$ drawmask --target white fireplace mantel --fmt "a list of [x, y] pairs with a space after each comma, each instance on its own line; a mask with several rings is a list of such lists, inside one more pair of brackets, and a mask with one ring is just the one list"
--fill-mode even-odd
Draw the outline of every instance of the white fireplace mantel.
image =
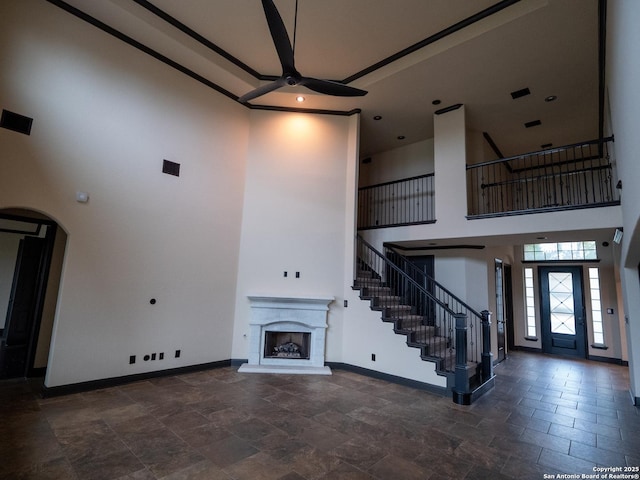
[[[327, 322], [327, 314], [330, 303], [336, 299], [330, 296], [287, 296], [265, 295], [247, 295], [251, 305], [250, 331], [248, 361], [240, 367], [239, 372], [260, 373], [290, 373], [331, 375], [331, 370], [324, 365], [325, 355], [325, 345]], [[265, 331], [311, 333], [310, 352], [310, 358], [306, 359], [294, 358], [267, 358], [264, 354]]]

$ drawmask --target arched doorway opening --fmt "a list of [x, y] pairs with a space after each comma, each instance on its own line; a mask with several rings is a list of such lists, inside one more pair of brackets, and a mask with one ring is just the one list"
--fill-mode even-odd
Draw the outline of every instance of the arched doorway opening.
[[63, 261], [67, 238], [66, 232], [51, 218], [39, 212], [23, 209], [0, 209], [0, 379], [44, 376], [46, 371]]

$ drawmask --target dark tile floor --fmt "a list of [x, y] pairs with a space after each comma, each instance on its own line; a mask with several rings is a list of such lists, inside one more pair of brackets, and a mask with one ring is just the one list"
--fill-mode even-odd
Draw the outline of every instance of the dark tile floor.
[[37, 397], [27, 382], [0, 382], [0, 479], [163, 480], [248, 479], [254, 480], [353, 479], [401, 480], [406, 479], [542, 479], [546, 475], [594, 473], [594, 467], [640, 467], [640, 409], [631, 405], [627, 367], [517, 352], [496, 368], [496, 387], [472, 406], [456, 406], [450, 399], [336, 369], [332, 377], [236, 373], [236, 368], [225, 368], [134, 383], [123, 386], [44, 400]]

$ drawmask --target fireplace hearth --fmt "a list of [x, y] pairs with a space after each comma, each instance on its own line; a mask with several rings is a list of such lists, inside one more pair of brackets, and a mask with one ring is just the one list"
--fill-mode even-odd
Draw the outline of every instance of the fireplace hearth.
[[251, 310], [248, 361], [240, 367], [239, 372], [258, 373], [290, 373], [331, 375], [331, 370], [324, 365], [327, 322], [327, 313], [333, 297], [296, 297], [250, 296]]

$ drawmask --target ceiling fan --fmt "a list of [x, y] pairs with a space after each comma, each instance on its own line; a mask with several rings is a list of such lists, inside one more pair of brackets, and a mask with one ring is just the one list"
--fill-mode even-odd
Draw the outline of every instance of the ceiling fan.
[[[282, 68], [282, 75], [273, 82], [259, 87], [241, 96], [238, 100], [243, 103], [285, 86], [293, 86], [300, 85], [318, 93], [336, 96], [363, 96], [368, 92], [338, 82], [307, 77], [302, 76], [296, 69], [294, 63], [294, 51], [283, 21], [275, 5], [272, 0], [261, 0], [270, 31]], [[297, 1], [296, 3], [296, 17], [297, 15]], [[294, 30], [294, 43], [295, 41], [295, 28]]]

